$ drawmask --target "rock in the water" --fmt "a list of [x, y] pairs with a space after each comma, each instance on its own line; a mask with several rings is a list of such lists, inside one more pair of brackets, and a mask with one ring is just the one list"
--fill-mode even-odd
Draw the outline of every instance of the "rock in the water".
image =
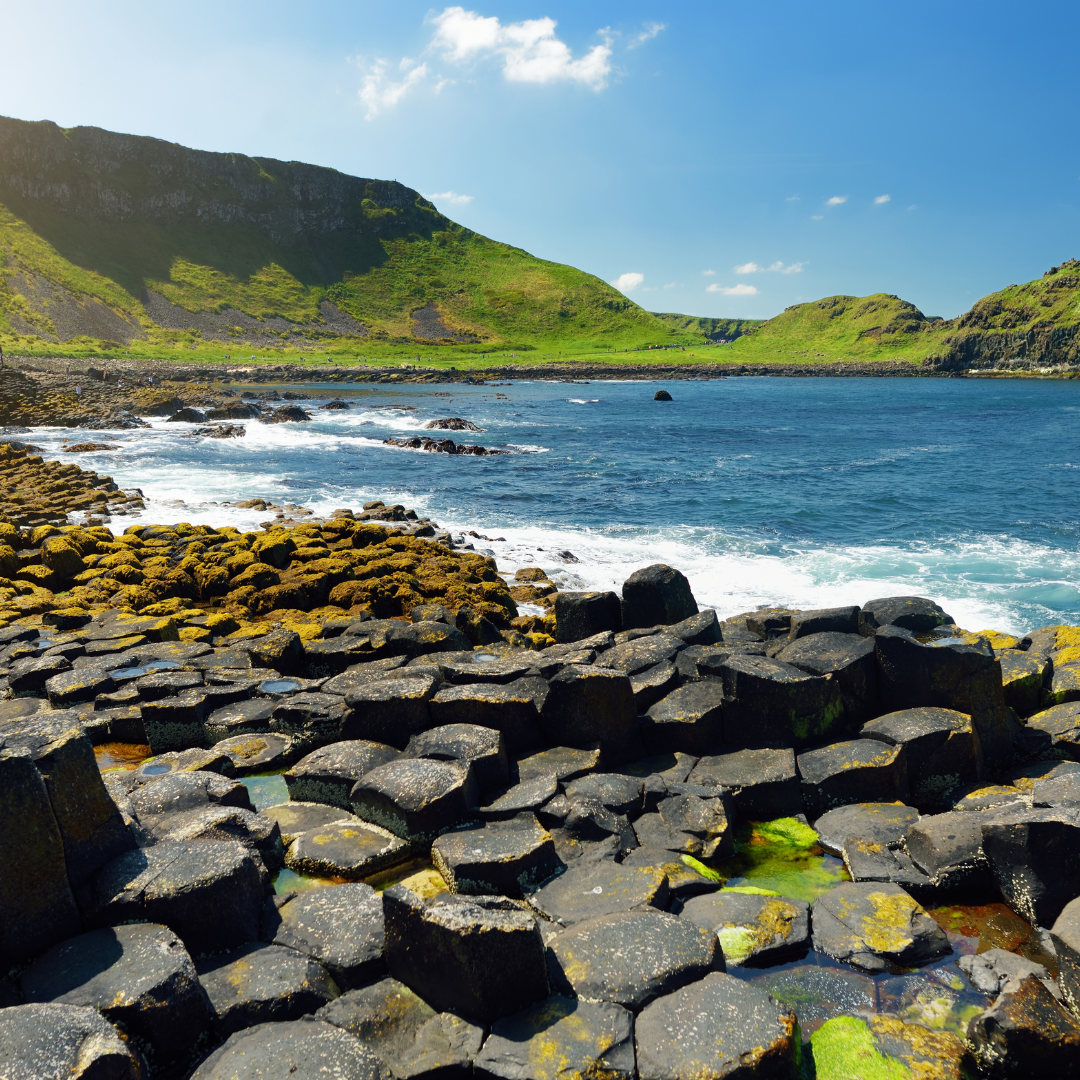
[[690, 898], [683, 903], [681, 917], [712, 931], [718, 936], [727, 965], [749, 964], [765, 966], [796, 958], [810, 947], [809, 905], [805, 901], [777, 896], [741, 892], [737, 889], [725, 889]]
[[723, 798], [709, 796], [717, 789], [699, 788], [694, 791], [678, 792], [659, 802], [656, 814], [644, 814], [634, 822], [634, 830], [641, 845], [665, 848], [703, 859], [720, 859], [729, 857], [735, 853], [733, 824]]
[[845, 740], [798, 756], [798, 767], [802, 778], [803, 800], [808, 816], [813, 819], [836, 807], [873, 800], [901, 800], [907, 796], [907, 771], [903, 747], [888, 744], [872, 739]]
[[382, 897], [369, 884], [349, 883], [300, 892], [281, 905], [265, 912], [263, 920], [263, 939], [294, 950], [317, 961], [328, 971], [340, 989], [349, 989], [361, 986], [385, 972]]
[[959, 957], [958, 965], [979, 992], [994, 997], [1004, 990], [1008, 983], [1021, 981], [1028, 976], [1039, 978], [1057, 997], [1057, 987], [1050, 979], [1048, 969], [1043, 965], [1001, 948], [994, 948], [981, 953]]
[[989, 1009], [971, 1020], [967, 1033], [976, 1063], [991, 1075], [1052, 1080], [1064, 1080], [1075, 1076], [1080, 1058], [1080, 1024], [1055, 998], [1038, 977], [1030, 975], [1014, 982], [1010, 982]]
[[259, 919], [268, 880], [265, 868], [242, 843], [210, 840], [163, 841], [150, 847], [125, 853], [107, 864], [95, 877], [93, 888], [93, 917], [99, 924], [114, 925], [132, 921], [163, 923], [176, 933], [193, 954], [225, 950], [258, 939]]
[[963, 785], [972, 783], [979, 775], [979, 753], [969, 716], [949, 709], [931, 708], [917, 708], [891, 713], [864, 724], [860, 733], [863, 739], [875, 739], [888, 744], [903, 747], [907, 766], [909, 797], [913, 805], [924, 811], [943, 810], [952, 805], [951, 793]]
[[285, 854], [284, 862], [289, 869], [302, 874], [337, 877], [349, 880], [360, 879], [403, 861], [409, 856], [411, 849], [407, 842], [384, 828], [356, 819], [332, 821], [326, 825], [300, 833], [293, 838]]
[[842, 856], [843, 850], [849, 838], [855, 837], [870, 839], [890, 847], [898, 847], [908, 832], [920, 819], [918, 810], [900, 803], [878, 802], [854, 803], [831, 810], [814, 821], [814, 828], [819, 835], [819, 843], [824, 850], [836, 856]]
[[636, 571], [622, 584], [622, 624], [626, 629], [677, 624], [697, 614], [698, 608], [687, 579], [681, 572], [663, 564], [654, 564]]
[[669, 890], [666, 873], [656, 866], [623, 866], [607, 862], [591, 865], [573, 866], [529, 897], [529, 903], [548, 918], [565, 926], [588, 919], [648, 907], [663, 910], [667, 905]]
[[983, 849], [982, 814], [969, 811], [952, 811], [936, 815], [924, 816], [908, 828], [906, 834], [906, 845], [908, 853], [917, 867], [924, 871], [939, 888], [946, 891], [962, 891], [977, 893], [993, 887], [993, 882]]
[[955, 1035], [931, 1030], [919, 1024], [907, 1023], [892, 1015], [868, 1015], [864, 1017], [835, 1016], [827, 1020], [810, 1038], [809, 1053], [812, 1057], [812, 1074], [819, 1080], [850, 1080], [857, 1076], [920, 1080], [966, 1080], [969, 1074], [964, 1045]]
[[292, 740], [286, 736], [273, 733], [259, 734], [252, 733], [230, 736], [215, 744], [214, 749], [226, 755], [231, 760], [236, 776], [245, 776], [262, 772], [270, 772], [282, 767], [292, 758]]
[[339, 995], [338, 989], [324, 968], [311, 958], [292, 949], [271, 944], [249, 943], [234, 951], [205, 959], [198, 964], [199, 977], [210, 1004], [215, 1027], [222, 1037], [258, 1024], [294, 1020], [317, 1010]]
[[429, 841], [466, 819], [470, 810], [479, 801], [472, 770], [450, 762], [405, 758], [373, 768], [354, 787], [350, 797], [354, 812], [364, 820], [377, 824], [409, 842]]
[[544, 948], [537, 920], [507, 900], [496, 897], [469, 898], [446, 894], [425, 903], [403, 886], [393, 886], [384, 893], [387, 963], [392, 975], [415, 991], [434, 1008], [488, 1021], [507, 1016], [547, 996], [549, 992]]
[[27, 1003], [51, 1002], [91, 1008], [138, 1039], [154, 1069], [168, 1072], [170, 1066], [182, 1065], [209, 1025], [207, 1005], [193, 962], [181, 941], [168, 927], [139, 923], [83, 933], [49, 950], [22, 976], [21, 987]]
[[689, 775], [688, 782], [699, 785], [724, 787], [730, 790], [739, 820], [770, 820], [780, 817], [788, 817], [803, 813], [803, 804], [794, 751], [790, 749], [748, 749], [721, 755], [702, 757]]
[[385, 744], [362, 740], [343, 740], [313, 751], [300, 760], [285, 773], [285, 780], [289, 790], [291, 800], [326, 803], [348, 811], [350, 807], [349, 795], [356, 783], [371, 769], [401, 757], [401, 752]]
[[93, 1008], [59, 1004], [27, 1004], [0, 1009], [0, 1062], [5, 1080], [126, 1080], [143, 1080], [146, 1074], [142, 1060], [115, 1028]]
[[635, 1028], [638, 1074], [641, 1080], [711, 1080], [726, 1077], [757, 1076], [796, 1080], [798, 1037], [796, 1016], [758, 987], [726, 974], [712, 973], [702, 980], [650, 1003], [638, 1017]]
[[389, 1080], [389, 1071], [376, 1055], [359, 1040], [329, 1023], [307, 1017], [300, 1020], [262, 1024], [236, 1032], [219, 1048], [203, 1061], [191, 1076], [189, 1080], [325, 1080], [329, 1062], [334, 1075], [351, 1080]]
[[551, 836], [536, 820], [532, 814], [525, 813], [505, 821], [493, 821], [481, 826], [471, 826], [443, 834], [432, 846], [432, 862], [455, 893], [519, 897], [532, 891], [562, 868]]
[[474, 1065], [476, 1075], [487, 1080], [566, 1080], [579, 1077], [602, 1077], [606, 1080], [634, 1080], [633, 1015], [616, 1004], [582, 1001], [556, 995], [514, 1015], [496, 1022]]
[[812, 912], [813, 941], [815, 948], [837, 959], [869, 971], [883, 971], [889, 962], [906, 966], [914, 966], [947, 952], [949, 948], [947, 937], [937, 924], [911, 896], [898, 886], [887, 883], [859, 883], [851, 882], [838, 885], [814, 901]]
[[724, 956], [713, 930], [669, 914], [643, 910], [583, 921], [557, 935], [548, 945], [554, 990], [588, 999], [613, 1002], [636, 1010], [661, 994], [669, 993], [716, 970], [724, 970]]

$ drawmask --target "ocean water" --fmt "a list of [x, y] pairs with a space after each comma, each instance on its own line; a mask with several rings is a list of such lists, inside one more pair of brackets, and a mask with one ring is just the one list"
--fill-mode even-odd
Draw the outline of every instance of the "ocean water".
[[[902, 593], [932, 596], [965, 628], [1022, 631], [1053, 622], [1080, 622], [1080, 381], [731, 378], [706, 382], [523, 382], [482, 386], [290, 386], [314, 395], [308, 409], [339, 395], [352, 403], [348, 411], [314, 411], [312, 423], [268, 425], [248, 420], [243, 440], [183, 439], [192, 426], [152, 420], [152, 429], [91, 435], [120, 445], [118, 451], [74, 459], [146, 494], [145, 521], [232, 524], [249, 528], [271, 516], [222, 504], [255, 497], [306, 506], [320, 513], [377, 499], [403, 503], [455, 532], [474, 530], [492, 539], [468, 541], [494, 553], [502, 570], [540, 564], [562, 587], [617, 588], [633, 569], [661, 560], [686, 572], [698, 601], [725, 616], [771, 603], [817, 608]], [[513, 450], [507, 457], [459, 457], [386, 446], [383, 439], [418, 433]], [[486, 429], [481, 433], [422, 431], [429, 419], [460, 416]], [[56, 457], [70, 432], [37, 428], [29, 438]], [[652, 400], [661, 385], [675, 398], [666, 404]], [[117, 518], [111, 524], [119, 531], [135, 519]]]

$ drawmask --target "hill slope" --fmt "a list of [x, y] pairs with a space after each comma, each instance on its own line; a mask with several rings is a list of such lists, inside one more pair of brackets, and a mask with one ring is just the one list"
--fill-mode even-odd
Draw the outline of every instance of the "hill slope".
[[191, 150], [151, 138], [0, 118], [0, 331], [11, 343], [36, 337], [53, 342], [108, 341], [196, 347], [207, 342], [252, 343], [258, 347], [387, 341], [542, 347], [572, 336], [603, 348], [688, 339], [597, 278], [571, 267], [545, 261], [456, 225], [416, 192], [394, 181], [361, 179], [312, 165]]

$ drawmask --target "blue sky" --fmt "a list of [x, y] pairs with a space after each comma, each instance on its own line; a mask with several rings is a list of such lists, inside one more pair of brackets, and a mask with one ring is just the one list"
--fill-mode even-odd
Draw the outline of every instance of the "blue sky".
[[211, 3], [195, 0], [171, 6], [107, 0], [91, 5], [63, 0], [1, 0], [0, 114], [151, 135], [200, 148], [314, 162], [362, 176], [398, 179], [428, 195], [451, 217], [480, 232], [619, 283], [644, 308], [702, 315], [769, 317], [792, 303], [834, 294], [896, 293], [932, 315], [955, 316], [986, 292], [1032, 278], [1080, 251], [1080, 140], [1075, 77], [1080, 8], [1075, 2], [757, 2], [490, 3], [432, 7], [405, 2]]

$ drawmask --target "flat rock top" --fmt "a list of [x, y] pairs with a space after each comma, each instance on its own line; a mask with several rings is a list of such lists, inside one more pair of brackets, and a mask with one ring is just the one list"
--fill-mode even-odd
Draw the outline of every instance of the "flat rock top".
[[297, 835], [316, 829], [322, 829], [333, 823], [360, 825], [360, 819], [340, 808], [319, 803], [295, 802], [288, 802], [265, 808], [260, 813], [278, 822], [284, 842], [288, 842]]
[[391, 1057], [402, 1052], [411, 1045], [419, 1029], [437, 1013], [405, 985], [388, 976], [361, 988], [349, 991], [319, 1011], [318, 1017], [350, 1033], [384, 1057]]
[[471, 826], [444, 834], [434, 842], [433, 848], [449, 865], [462, 866], [474, 863], [508, 862], [534, 850], [541, 845], [552, 842], [551, 834], [531, 814], [521, 814], [509, 820], [491, 822], [478, 826]]
[[291, 768], [288, 775], [293, 777], [324, 776], [359, 779], [365, 772], [401, 757], [401, 752], [385, 744], [367, 740], [343, 740], [315, 750], [304, 757]]
[[717, 933], [727, 963], [739, 964], [753, 957], [797, 950], [809, 944], [809, 906], [804, 900], [722, 890], [693, 897], [685, 901], [681, 913], [682, 918]]
[[536, 929], [537, 923], [533, 915], [508, 901], [495, 897], [466, 897], [453, 894], [441, 894], [426, 904], [423, 914], [424, 921], [436, 923], [449, 930], [472, 932], [480, 931], [531, 932]]
[[899, 844], [908, 831], [921, 818], [917, 809], [898, 803], [856, 803], [837, 808], [828, 812], [814, 822], [821, 846], [828, 852], [839, 857], [849, 837], [856, 837], [871, 840], [890, 846]]
[[746, 749], [731, 753], [702, 757], [689, 775], [689, 783], [715, 783], [721, 786], [735, 789], [754, 785], [796, 779], [795, 752], [790, 749]]
[[728, 1076], [795, 1076], [794, 1062], [796, 1022], [794, 1014], [757, 987], [726, 974], [712, 973], [702, 980], [650, 1003], [641, 1013], [636, 1024], [637, 1063], [640, 1080], [690, 1080]]
[[811, 673], [821, 675], [841, 669], [874, 652], [873, 639], [850, 633], [824, 632], [800, 637], [781, 648], [776, 654], [776, 659]]
[[880, 716], [862, 726], [861, 733], [863, 737], [877, 738], [885, 742], [894, 744], [905, 743], [921, 737], [939, 733], [947, 735], [953, 732], [971, 731], [971, 720], [969, 715], [954, 710], [928, 707], [903, 710]]
[[235, 951], [202, 959], [197, 966], [199, 977], [215, 1012], [220, 1017], [232, 1007], [251, 1002], [268, 1001], [307, 992], [328, 1001], [338, 996], [337, 989], [322, 966], [308, 956], [289, 948], [273, 944], [250, 943]]
[[835, 743], [820, 749], [804, 752], [798, 756], [798, 766], [804, 783], [819, 783], [837, 774], [860, 768], [874, 768], [890, 766], [896, 759], [902, 748], [872, 739], [855, 739]]
[[1026, 724], [1055, 736], [1065, 735], [1075, 732], [1080, 725], [1080, 702], [1069, 702], [1051, 707], [1028, 718]]
[[372, 951], [381, 955], [383, 943], [383, 922], [382, 897], [371, 886], [361, 883], [349, 883], [301, 892], [276, 910], [280, 921], [273, 938], [274, 943], [332, 962], [338, 954]]
[[555, 747], [518, 759], [517, 763], [518, 775], [521, 782], [541, 776], [554, 776], [558, 781], [566, 782], [599, 768], [602, 753], [598, 750], [582, 750], [565, 747]]
[[374, 768], [360, 780], [352, 795], [354, 804], [367, 795], [383, 796], [405, 810], [416, 810], [464, 785], [467, 779], [466, 770], [454, 763], [429, 759], [403, 758]]
[[629, 867], [603, 862], [596, 864], [574, 866], [529, 896], [529, 902], [546, 916], [566, 925], [590, 918], [627, 911], [642, 906], [665, 907], [669, 889], [667, 876], [662, 868], [650, 866]]

